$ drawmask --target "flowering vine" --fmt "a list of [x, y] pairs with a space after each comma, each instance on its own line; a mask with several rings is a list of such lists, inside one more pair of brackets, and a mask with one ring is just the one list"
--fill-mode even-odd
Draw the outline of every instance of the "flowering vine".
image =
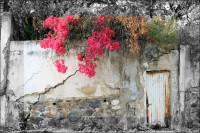
[[[95, 76], [95, 70], [97, 66], [97, 64], [96, 63], [106, 50], [110, 50], [111, 51], [120, 49], [120, 43], [111, 39], [115, 34], [115, 32], [109, 27], [104, 26], [104, 23], [106, 19], [110, 19], [109, 17], [101, 16], [96, 19], [96, 30], [91, 33], [87, 40], [87, 48], [85, 53], [79, 53], [77, 54], [77, 58], [79, 61], [78, 68], [79, 66], [79, 71], [84, 74], [90, 78], [94, 76]], [[65, 43], [68, 39], [68, 37], [70, 33], [70, 26], [76, 26], [78, 23], [78, 19], [74, 16], [65, 16], [61, 18], [50, 16], [43, 23], [43, 27], [45, 28], [49, 28], [50, 30], [47, 35], [47, 37], [43, 39], [40, 43], [41, 48], [49, 48], [53, 50], [57, 53], [63, 55], [67, 52], [66, 48]], [[65, 73], [67, 73], [66, 72], [68, 68], [65, 64], [63, 59], [59, 59], [55, 61], [55, 65], [57, 68], [58, 72]]]

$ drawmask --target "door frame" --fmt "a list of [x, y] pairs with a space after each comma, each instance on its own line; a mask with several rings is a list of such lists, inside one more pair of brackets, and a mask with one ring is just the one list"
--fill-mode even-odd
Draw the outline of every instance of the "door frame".
[[147, 96], [146, 83], [146, 79], [147, 73], [154, 73], [152, 74], [160, 73], [169, 72], [168, 83], [168, 88], [167, 101], [166, 99], [167, 103], [166, 101], [165, 106], [166, 107], [168, 108], [165, 108], [165, 114], [164, 118], [166, 126], [166, 127], [170, 127], [171, 123], [171, 81], [170, 83], [171, 79], [170, 81], [171, 77], [171, 72], [168, 70], [148, 70], [144, 72], [144, 77], [143, 75], [144, 79], [144, 101], [145, 117], [145, 124], [149, 126], [150, 126], [148, 120], [149, 122], [148, 117], [149, 119], [148, 115], [147, 100], [148, 100]]

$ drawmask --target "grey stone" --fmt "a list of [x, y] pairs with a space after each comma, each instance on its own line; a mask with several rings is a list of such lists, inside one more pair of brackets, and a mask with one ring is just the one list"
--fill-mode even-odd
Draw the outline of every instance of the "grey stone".
[[93, 100], [89, 101], [89, 106], [93, 108], [97, 108], [101, 106], [101, 102], [98, 100]]
[[88, 118], [85, 118], [83, 121], [85, 125], [90, 126], [94, 125], [93, 124], [92, 120]]
[[77, 122], [80, 118], [80, 117], [79, 113], [75, 112], [73, 112], [69, 114], [68, 117], [70, 122]]
[[44, 112], [45, 110], [45, 106], [43, 106], [40, 108], [39, 109], [40, 112]]
[[30, 117], [29, 120], [30, 118], [30, 123], [37, 124], [39, 124], [41, 120], [42, 122], [43, 118], [39, 117]]
[[79, 109], [87, 109], [89, 107], [89, 103], [86, 101], [81, 101], [78, 103]]
[[101, 122], [98, 122], [96, 125], [97, 130], [98, 129], [102, 129], [103, 127]]
[[35, 130], [35, 126], [37, 125], [31, 123], [27, 123], [26, 126], [26, 130]]
[[119, 122], [119, 119], [116, 117], [111, 117], [111, 123], [115, 125]]
[[87, 116], [91, 116], [92, 115], [94, 111], [90, 109], [88, 111], [87, 109], [85, 113]]
[[191, 103], [191, 107], [197, 107], [197, 103], [193, 103], [192, 105]]
[[53, 119], [53, 118], [49, 120], [48, 125], [51, 127], [60, 127], [61, 126], [60, 123], [60, 119]]
[[44, 119], [45, 116], [43, 112], [42, 114], [41, 112], [40, 117], [43, 117]]

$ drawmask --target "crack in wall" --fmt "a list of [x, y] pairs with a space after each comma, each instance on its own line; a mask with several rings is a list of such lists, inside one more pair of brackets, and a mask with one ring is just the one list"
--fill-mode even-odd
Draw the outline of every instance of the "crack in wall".
[[42, 69], [37, 72], [33, 73], [32, 74], [30, 77], [31, 78], [27, 78], [29, 79], [25, 81], [25, 83], [17, 87], [17, 90], [16, 88], [15, 92], [21, 89], [24, 89], [21, 87], [24, 87], [30, 80], [31, 82], [31, 80], [34, 76], [35, 75], [39, 74], [43, 69], [45, 65], [43, 63], [42, 68]]
[[113, 88], [112, 86], [105, 83], [103, 84], [109, 88], [109, 89], [114, 90], [112, 89], [116, 89], [120, 90], [120, 88], [116, 87], [118, 88]]
[[155, 61], [159, 61], [160, 58], [171, 53], [173, 51], [177, 51], [177, 49], [171, 49], [170, 51], [162, 53], [159, 53], [157, 57], [152, 58], [149, 62], [148, 60], [148, 64]]
[[[68, 79], [76, 74], [79, 70], [77, 70], [72, 74], [70, 75], [65, 79], [61, 82], [60, 82], [53, 86], [48, 88], [45, 88], [45, 91], [41, 93], [39, 93], [39, 98], [40, 96], [40, 95], [45, 94], [51, 90], [57, 88], [59, 86], [64, 85], [64, 84]], [[15, 99], [16, 103], [18, 101], [21, 101], [19, 100], [29, 95], [35, 94], [33, 93], [31, 94], [27, 94], [23, 96], [22, 96], [16, 100]]]
[[[32, 106], [35, 105], [40, 101], [41, 95], [43, 95], [47, 93], [51, 90], [57, 88], [59, 86], [64, 85], [64, 84], [68, 79], [76, 74], [79, 70], [77, 70], [72, 74], [70, 75], [65, 79], [61, 82], [56, 84], [57, 85], [51, 86], [53, 87], [46, 88], [44, 92], [40, 93], [39, 94], [36, 102], [32, 103], [33, 104], [29, 106], [29, 112], [27, 116], [23, 119], [23, 126], [22, 124], [21, 129], [25, 129], [27, 125], [27, 122], [30, 117], [32, 109]], [[20, 100], [22, 98], [26, 97], [27, 95], [31, 95], [33, 94], [28, 94], [24, 96], [23, 96], [16, 100], [16, 102]]]
[[30, 80], [31, 82], [31, 80], [34, 76], [35, 75], [39, 74], [43, 69], [40, 70], [40, 71], [33, 73], [29, 79], [27, 80], [26, 81], [26, 82], [18, 87], [20, 88], [16, 90], [18, 90], [22, 87], [26, 85]]

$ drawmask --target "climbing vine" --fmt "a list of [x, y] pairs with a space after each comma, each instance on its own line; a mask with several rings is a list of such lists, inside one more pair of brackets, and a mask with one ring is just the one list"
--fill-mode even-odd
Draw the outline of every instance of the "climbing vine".
[[[119, 50], [120, 48], [120, 43], [117, 41], [113, 41], [112, 38], [115, 34], [115, 33], [109, 26], [105, 24], [105, 21], [107, 21], [111, 20], [111, 18], [107, 16], [101, 16], [94, 19], [95, 24], [94, 28], [91, 33], [92, 34], [88, 36], [87, 40], [87, 44], [88, 44], [85, 52], [79, 53], [77, 55], [77, 59], [79, 60], [79, 64], [78, 64], [80, 73], [83, 73], [89, 77], [93, 77], [95, 75], [96, 63], [106, 50], [108, 51]], [[43, 27], [45, 28], [49, 28], [50, 31], [48, 32], [47, 37], [43, 39], [40, 43], [41, 48], [49, 48], [53, 50], [58, 54], [63, 55], [67, 53], [68, 52], [67, 45], [69, 40], [70, 30], [77, 26], [79, 22], [79, 17], [71, 16], [65, 16], [60, 18], [56, 17], [50, 16], [43, 23]], [[67, 73], [66, 72], [68, 68], [65, 64], [64, 60], [62, 59], [58, 59], [55, 61], [55, 65], [57, 68], [58, 72], [65, 73]]]
[[[100, 16], [96, 17], [76, 16], [71, 16], [57, 17], [51, 16], [42, 22], [42, 27], [46, 29], [47, 33], [40, 43], [41, 48], [50, 48], [58, 54], [63, 55], [69, 54], [70, 49], [74, 48], [74, 44], [70, 42], [73, 40], [87, 40], [87, 46], [84, 47], [86, 48], [77, 54], [79, 71], [89, 77], [93, 77], [95, 75], [95, 71], [99, 58], [107, 51], [119, 50], [119, 49], [124, 47], [129, 49], [133, 53], [139, 53], [141, 48], [140, 40], [143, 39], [150, 43], [157, 44], [161, 47], [168, 49], [173, 48], [176, 38], [175, 26], [175, 22], [173, 18], [166, 20], [161, 19], [163, 18], [157, 17], [153, 18], [152, 20], [147, 22], [146, 17], [124, 16]], [[59, 59], [54, 62], [58, 72], [65, 73], [68, 68], [65, 64], [64, 59]], [[40, 25], [37, 29], [36, 23], [33, 23], [36, 30], [42, 29]]]
[[146, 21], [145, 17], [129, 16], [117, 16], [116, 19], [122, 22], [124, 26], [125, 25], [128, 28], [130, 32], [130, 36], [131, 36], [129, 40], [130, 49], [133, 53], [134, 52], [138, 53], [140, 50], [139, 42], [139, 38], [145, 36], [147, 37], [147, 33], [148, 33], [146, 25]]

